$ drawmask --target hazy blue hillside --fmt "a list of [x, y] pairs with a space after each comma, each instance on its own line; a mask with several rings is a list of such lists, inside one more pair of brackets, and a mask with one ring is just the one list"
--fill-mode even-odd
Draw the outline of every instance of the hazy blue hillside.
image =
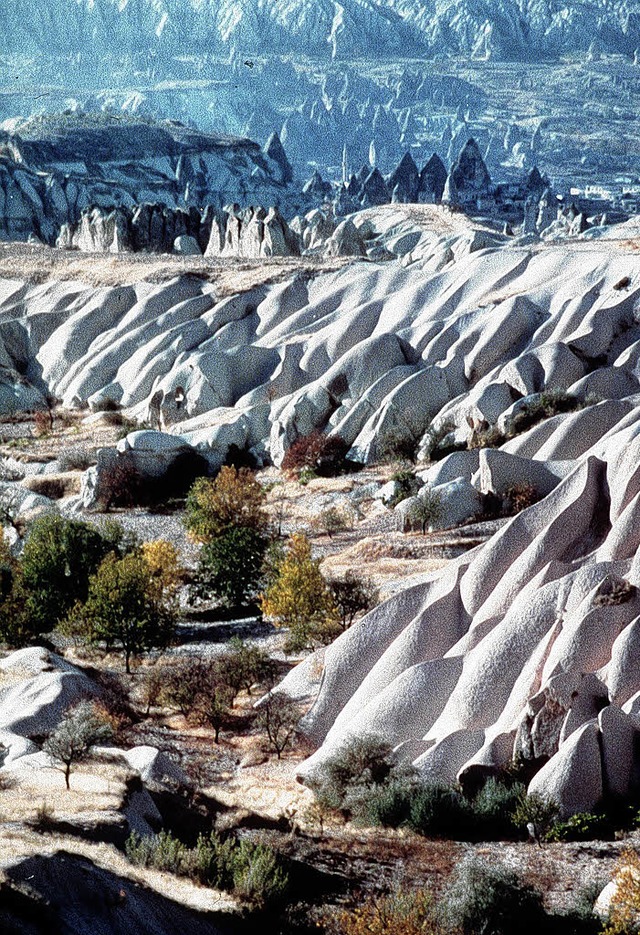
[[140, 53], [145, 48], [171, 54], [197, 54], [220, 51], [231, 46], [255, 54], [271, 47], [275, 54], [304, 53], [323, 56], [350, 57], [421, 53], [527, 58], [534, 52], [545, 54], [570, 53], [588, 49], [594, 42], [603, 50], [630, 54], [640, 43], [640, 3], [635, 0], [575, 0], [567, 3], [551, 0], [344, 0], [340, 3], [329, 0], [51, 0], [37, 5], [33, 0], [1, 0], [0, 5], [0, 51], [58, 53], [94, 48], [102, 50], [117, 49]]

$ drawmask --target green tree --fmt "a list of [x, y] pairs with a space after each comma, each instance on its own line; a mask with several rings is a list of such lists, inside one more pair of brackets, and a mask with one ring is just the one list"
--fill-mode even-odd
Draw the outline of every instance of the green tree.
[[25, 544], [21, 561], [21, 585], [23, 590], [29, 631], [34, 635], [49, 631], [66, 615], [76, 602], [85, 600], [88, 592], [89, 580], [107, 554], [115, 547], [118, 540], [115, 527], [111, 524], [107, 535], [102, 535], [99, 528], [84, 522], [66, 519], [56, 514], [48, 514], [35, 520]]
[[43, 751], [60, 764], [65, 777], [66, 788], [70, 789], [70, 774], [74, 765], [86, 759], [91, 751], [92, 746], [111, 737], [112, 729], [107, 719], [91, 702], [83, 701], [67, 710], [63, 718], [56, 728], [50, 733], [43, 746]]
[[196, 590], [199, 595], [206, 597], [213, 596], [220, 599], [225, 606], [241, 606], [256, 597], [261, 584], [263, 563], [268, 543], [267, 537], [257, 530], [249, 527], [236, 526], [230, 528], [204, 545], [200, 554]]
[[204, 543], [210, 542], [235, 527], [239, 527], [251, 529], [261, 534], [265, 534], [268, 527], [268, 516], [264, 509], [266, 494], [250, 469], [223, 466], [215, 479], [199, 478], [193, 484], [188, 494], [186, 504], [185, 525], [190, 535], [197, 541]]
[[294, 534], [289, 541], [287, 552], [280, 564], [272, 582], [260, 599], [263, 612], [266, 616], [273, 618], [276, 625], [290, 628], [286, 646], [293, 651], [312, 648], [316, 641], [324, 642], [329, 634], [339, 632], [338, 613], [333, 597], [320, 571], [319, 560], [312, 559], [310, 543], [304, 534]]
[[84, 605], [77, 605], [71, 617], [70, 627], [93, 642], [104, 642], [108, 648], [117, 647], [124, 653], [126, 673], [130, 672], [130, 658], [146, 649], [167, 645], [173, 635], [177, 610], [175, 597], [158, 588], [158, 580], [141, 552], [134, 552], [119, 558], [113, 553], [109, 554], [89, 581], [88, 596]]

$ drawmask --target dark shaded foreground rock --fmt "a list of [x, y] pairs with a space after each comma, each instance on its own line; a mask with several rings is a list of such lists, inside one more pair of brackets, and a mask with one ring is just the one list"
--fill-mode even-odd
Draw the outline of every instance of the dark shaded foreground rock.
[[0, 930], [6, 935], [51, 935], [63, 932], [67, 935], [174, 935], [179, 932], [194, 935], [235, 935], [247, 929], [239, 921], [219, 913], [199, 913], [154, 891], [95, 864], [87, 858], [60, 850], [52, 854], [29, 857], [4, 867], [5, 880], [0, 885]]

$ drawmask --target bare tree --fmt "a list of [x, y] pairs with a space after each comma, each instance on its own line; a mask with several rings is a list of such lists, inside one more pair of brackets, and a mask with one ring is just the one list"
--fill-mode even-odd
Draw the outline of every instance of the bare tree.
[[281, 759], [282, 752], [293, 743], [301, 713], [298, 704], [292, 699], [281, 693], [270, 693], [264, 700], [259, 708], [258, 721], [266, 734], [271, 748], [276, 752], [277, 758]]

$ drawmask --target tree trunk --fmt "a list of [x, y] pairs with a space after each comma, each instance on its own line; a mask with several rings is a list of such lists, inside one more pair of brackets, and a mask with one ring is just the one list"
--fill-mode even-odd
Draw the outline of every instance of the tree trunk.
[[70, 788], [70, 779], [71, 763], [67, 763], [65, 767], [65, 777], [66, 789], [69, 790]]

